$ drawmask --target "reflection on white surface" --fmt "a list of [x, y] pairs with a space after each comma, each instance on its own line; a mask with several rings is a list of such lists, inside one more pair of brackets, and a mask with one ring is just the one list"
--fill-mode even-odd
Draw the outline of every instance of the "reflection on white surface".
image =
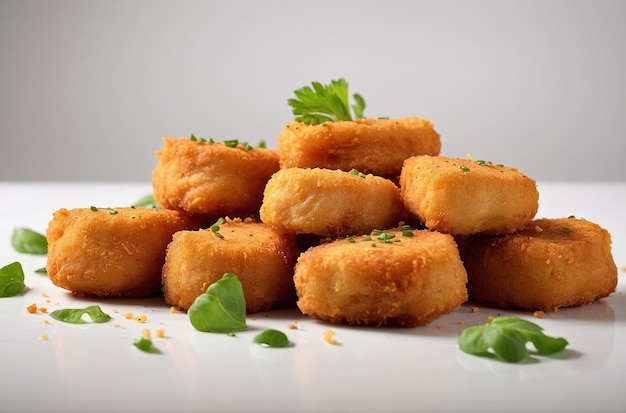
[[[6, 263], [16, 259], [23, 263], [29, 288], [22, 296], [0, 299], [0, 387], [3, 395], [20, 394], [28, 397], [3, 397], [2, 411], [19, 412], [47, 411], [134, 412], [208, 411], [251, 412], [317, 412], [321, 410], [364, 413], [373, 411], [510, 412], [551, 411], [583, 412], [592, 411], [621, 412], [626, 404], [626, 350], [626, 287], [623, 273], [616, 293], [593, 304], [545, 314], [545, 319], [534, 319], [530, 313], [499, 310], [480, 306], [475, 313], [468, 304], [424, 327], [410, 329], [364, 328], [332, 325], [307, 318], [294, 307], [249, 316], [248, 329], [233, 336], [195, 332], [184, 313], [172, 313], [160, 296], [144, 300], [78, 298], [52, 285], [46, 277], [31, 272], [42, 265], [42, 258], [21, 255], [12, 251], [7, 238], [14, 224], [42, 230], [36, 222], [44, 222], [56, 201], [52, 199], [44, 203], [16, 201], [17, 205], [0, 205], [2, 217], [13, 216], [12, 222], [0, 219], [0, 259]], [[565, 337], [571, 343], [561, 355], [535, 357], [530, 363], [511, 364], [465, 354], [458, 349], [456, 339], [463, 328], [484, 322], [489, 315], [520, 315], [543, 326], [547, 334]], [[555, 185], [544, 188], [544, 211], [574, 210], [592, 220], [600, 215], [614, 236], [614, 254], [619, 268], [626, 263], [625, 223], [617, 215], [615, 190], [593, 193], [594, 204], [606, 200], [607, 209], [599, 212], [593, 206], [585, 205], [579, 187]], [[25, 308], [32, 303], [50, 310], [98, 304], [115, 319], [105, 324], [68, 325], [54, 320], [45, 314], [29, 314]], [[133, 200], [143, 193], [144, 186], [129, 187], [119, 192], [114, 185], [98, 189], [99, 199], [81, 187], [73, 191], [64, 185], [59, 189], [75, 203], [116, 204], [120, 196]], [[287, 334], [293, 345], [287, 348], [267, 349], [252, 342], [254, 336], [265, 328], [275, 328]], [[145, 328], [152, 330], [154, 345], [162, 352], [158, 355], [143, 353], [132, 345]], [[577, 198], [577, 203], [564, 208], [550, 197], [550, 188], [561, 197]], [[125, 312], [148, 315], [146, 324], [124, 319]], [[323, 333], [332, 328], [339, 345], [325, 343]], [[166, 338], [154, 338], [156, 329], [164, 329]], [[626, 199], [625, 185], [616, 192]], [[35, 187], [30, 199], [38, 199]], [[45, 333], [49, 340], [38, 339]], [[288, 328], [296, 321], [297, 329]]]

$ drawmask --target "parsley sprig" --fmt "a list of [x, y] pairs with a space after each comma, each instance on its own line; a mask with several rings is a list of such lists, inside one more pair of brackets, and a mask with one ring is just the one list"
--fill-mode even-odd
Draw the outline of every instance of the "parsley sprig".
[[[294, 120], [308, 124], [322, 124], [329, 121], [335, 121], [342, 120], [347, 121], [362, 118], [364, 109], [366, 105], [362, 96], [358, 94], [353, 94], [352, 96], [355, 102], [351, 107], [349, 97], [348, 85], [345, 79], [341, 78], [336, 80], [332, 80], [329, 85], [324, 85], [319, 82], [312, 82], [310, 86], [306, 86], [294, 91], [296, 98], [290, 98], [287, 102], [292, 108], [292, 113], [297, 116]], [[354, 114], [354, 119], [352, 115], [351, 108]]]

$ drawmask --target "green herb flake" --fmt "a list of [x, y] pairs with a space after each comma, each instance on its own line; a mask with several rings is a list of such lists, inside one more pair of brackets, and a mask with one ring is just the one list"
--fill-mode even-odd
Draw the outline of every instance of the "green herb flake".
[[133, 208], [137, 207], [150, 208], [161, 208], [161, 206], [156, 202], [153, 194], [148, 194], [140, 198], [134, 203], [132, 205]]
[[103, 323], [110, 320], [111, 316], [103, 312], [101, 308], [97, 305], [92, 305], [82, 309], [76, 309], [70, 308], [57, 310], [50, 313], [51, 318], [64, 322], [75, 324], [82, 324], [85, 322], [82, 317], [86, 315], [95, 323]]
[[354, 119], [359, 119], [363, 117], [363, 112], [366, 105], [362, 96], [358, 94], [353, 94], [354, 104], [350, 105], [349, 100], [348, 83], [342, 78], [336, 80], [332, 80], [330, 84], [324, 85], [319, 82], [312, 82], [310, 86], [306, 86], [294, 91], [295, 97], [287, 100], [288, 105], [292, 107], [292, 111], [295, 116], [296, 121], [312, 125], [323, 124], [326, 122], [342, 120], [347, 121], [353, 120], [351, 108], [354, 114]]
[[48, 246], [46, 237], [42, 234], [30, 229], [21, 227], [14, 229], [11, 238], [11, 243], [14, 249], [19, 252], [22, 253], [37, 255], [46, 255], [48, 251]]
[[148, 338], [143, 337], [133, 342], [133, 345], [140, 350], [147, 353], [156, 354], [160, 354], [160, 352], [153, 344], [152, 340]]
[[241, 283], [235, 274], [229, 273], [225, 273], [222, 278], [209, 286], [206, 292], [197, 297], [188, 310], [188, 315], [191, 323], [196, 330], [204, 332], [223, 333], [230, 333], [236, 331], [246, 329], [246, 306]]
[[460, 349], [465, 352], [474, 355], [488, 357], [495, 357], [507, 362], [520, 362], [528, 356], [529, 352], [526, 346], [527, 342], [532, 342], [539, 355], [549, 355], [561, 351], [569, 344], [565, 338], [555, 338], [544, 334], [542, 328], [536, 324], [516, 317], [506, 317], [502, 316], [493, 318], [490, 322], [483, 325], [474, 326], [464, 329], [459, 337], [458, 342]]
[[258, 145], [258, 147], [263, 149], [267, 148], [267, 145], [265, 141], [263, 140], [261, 140]]
[[364, 179], [368, 176], [367, 175], [353, 168], [348, 172], [352, 175], [354, 175], [360, 177]]
[[401, 228], [401, 235], [405, 237], [413, 237], [414, 235], [414, 233], [409, 225], [403, 225]]
[[470, 172], [470, 168], [469, 168], [465, 166], [459, 166], [459, 169], [464, 172]]
[[237, 139], [233, 139], [229, 140], [224, 140], [224, 145], [231, 148], [236, 148], [239, 144], [239, 140]]
[[567, 227], [562, 227], [561, 230], [563, 232], [568, 233], [572, 232], [571, 228]]
[[356, 242], [354, 238], [350, 236], [349, 236], [345, 239], [347, 239], [347, 241], [351, 243], [355, 243]]
[[253, 338], [254, 343], [258, 344], [264, 347], [279, 348], [288, 347], [290, 343], [288, 337], [282, 332], [278, 330], [272, 329], [266, 329], [257, 335]]
[[96, 212], [99, 210], [96, 206], [91, 206], [90, 209], [91, 211]]
[[225, 219], [223, 218], [219, 218], [214, 224], [210, 226], [210, 229], [213, 234], [217, 237], [223, 239], [224, 237], [220, 232], [221, 227], [220, 226], [220, 225], [225, 223]]
[[33, 271], [38, 274], [47, 275], [47, 271], [46, 267], [41, 267]]
[[16, 296], [22, 293], [25, 287], [24, 280], [24, 274], [22, 264], [16, 261], [0, 268], [0, 297], [9, 297]]

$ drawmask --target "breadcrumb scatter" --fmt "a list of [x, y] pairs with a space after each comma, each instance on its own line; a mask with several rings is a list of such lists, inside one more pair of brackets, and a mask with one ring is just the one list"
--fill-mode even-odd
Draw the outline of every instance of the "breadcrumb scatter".
[[49, 297], [47, 293], [44, 292], [40, 295], [45, 298]]
[[152, 338], [151, 337], [151, 331], [148, 329], [144, 329], [143, 328], [142, 333], [143, 338], [148, 339]]
[[43, 314], [47, 313], [47, 308], [43, 307], [39, 307], [38, 310], [39, 312]]
[[147, 316], [144, 314], [140, 314], [134, 318], [136, 322], [141, 323], [147, 322]]
[[486, 323], [489, 323], [493, 320], [494, 316], [488, 316], [486, 320]]
[[472, 306], [471, 308], [471, 312], [473, 313], [477, 313], [479, 311], [479, 307], [477, 306]]
[[39, 336], [39, 340], [43, 341], [47, 341], [48, 340], [48, 336], [47, 334], [43, 334]]
[[165, 330], [163, 329], [158, 329], [156, 330], [155, 331], [155, 337], [160, 338], [165, 338]]
[[34, 303], [26, 307], [26, 310], [31, 314], [33, 314], [37, 312], [37, 305]]
[[536, 311], [532, 313], [535, 318], [544, 318], [545, 313], [543, 312], [545, 311]]
[[43, 320], [43, 324], [45, 325], [49, 325], [51, 323], [47, 320]]
[[328, 344], [335, 345], [339, 344], [337, 340], [335, 340], [334, 335], [335, 334], [333, 330], [329, 329], [324, 334], [324, 341], [328, 343]]
[[128, 313], [124, 313], [124, 318], [129, 320], [134, 318], [134, 317], [133, 313], [129, 312]]
[[120, 327], [120, 324], [116, 323], [115, 324], [114, 322], [113, 327], [118, 328]]
[[179, 308], [175, 306], [171, 306], [170, 309], [170, 313], [172, 314], [181, 312]]
[[290, 323], [288, 326], [289, 329], [297, 329], [298, 327], [297, 322], [292, 322], [294, 323]]
[[440, 324], [436, 324], [435, 327], [440, 330], [442, 329], [442, 326]]
[[624, 272], [626, 272], [626, 265], [625, 265], [621, 267], [621, 271]]

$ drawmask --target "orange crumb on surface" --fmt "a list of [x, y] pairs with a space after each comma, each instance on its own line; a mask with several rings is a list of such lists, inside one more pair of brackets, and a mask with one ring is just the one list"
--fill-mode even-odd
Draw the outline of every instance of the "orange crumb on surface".
[[165, 338], [165, 330], [163, 329], [158, 329], [156, 330], [155, 331], [155, 337], [160, 338]]
[[471, 308], [471, 312], [473, 313], [477, 313], [479, 311], [479, 307], [477, 306], [472, 306]]
[[45, 298], [49, 297], [50, 296], [46, 293], [44, 292], [40, 295]]
[[126, 312], [128, 313], [124, 313], [123, 315], [125, 319], [129, 320], [134, 318], [134, 316], [132, 312]]
[[142, 333], [143, 338], [148, 339], [152, 338], [151, 337], [151, 331], [148, 329], [144, 329], [143, 328]]
[[337, 345], [338, 343], [336, 339], [334, 338], [334, 334], [335, 334], [333, 330], [330, 329], [326, 331], [323, 336], [324, 337], [324, 341], [332, 345]]
[[136, 322], [141, 323], [143, 323], [147, 321], [147, 316], [144, 314], [140, 314], [134, 318]]
[[298, 327], [297, 322], [293, 322], [288, 325], [289, 330], [290, 329], [297, 329]]
[[26, 309], [29, 313], [33, 314], [37, 312], [37, 305], [34, 303], [26, 307]]
[[119, 328], [121, 326], [119, 325], [121, 324], [115, 323], [114, 322], [113, 327]]
[[436, 327], [436, 328], [440, 330], [442, 329], [442, 326], [439, 324], [438, 324], [434, 326]]
[[488, 316], [486, 320], [486, 323], [490, 323], [494, 318], [493, 316]]
[[43, 341], [47, 341], [48, 340], [48, 336], [47, 334], [43, 334], [39, 336], [39, 340]]
[[170, 313], [179, 313], [180, 311], [180, 309], [179, 308], [175, 306], [171, 306], [170, 309]]
[[621, 267], [621, 271], [624, 272], [626, 272], [626, 265], [625, 265]]
[[47, 308], [43, 307], [39, 307], [37, 310], [41, 313], [43, 314], [47, 313]]
[[43, 320], [43, 324], [45, 325], [49, 325], [51, 323], [47, 320]]
[[544, 318], [545, 313], [543, 312], [545, 311], [534, 311], [533, 314], [534, 317], [537, 318]]

